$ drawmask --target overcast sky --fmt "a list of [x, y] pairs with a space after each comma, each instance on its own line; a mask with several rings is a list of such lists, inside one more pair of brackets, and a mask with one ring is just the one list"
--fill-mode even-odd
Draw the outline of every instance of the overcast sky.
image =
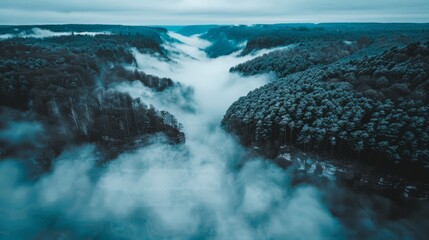
[[236, 24], [294, 22], [425, 22], [429, 22], [429, 0], [356, 0], [352, 1], [348, 0], [0, 0], [0, 24], [32, 24], [55, 23], [111, 23], [141, 25], [170, 25], [215, 23], [220, 24]]

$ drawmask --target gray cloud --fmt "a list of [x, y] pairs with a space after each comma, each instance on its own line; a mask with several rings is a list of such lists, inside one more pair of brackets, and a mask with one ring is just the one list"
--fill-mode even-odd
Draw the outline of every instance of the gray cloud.
[[178, 1], [170, 0], [147, 1], [131, 0], [126, 1], [96, 0], [90, 2], [81, 0], [71, 1], [40, 0], [36, 1], [16, 0], [2, 0], [0, 4], [0, 24], [7, 24], [71, 23], [115, 23], [144, 25], [149, 24], [190, 24], [213, 23], [251, 23], [296, 22], [323, 22], [356, 21], [407, 22], [429, 22], [429, 2], [425, 0], [394, 1], [384, 0], [365, 0], [356, 2], [333, 0], [322, 1], [316, 0], [290, 0], [286, 1], [276, 0], [259, 1], [255, 0], [240, 0], [236, 1], [222, 0], [214, 1], [192, 0], [182, 0]]

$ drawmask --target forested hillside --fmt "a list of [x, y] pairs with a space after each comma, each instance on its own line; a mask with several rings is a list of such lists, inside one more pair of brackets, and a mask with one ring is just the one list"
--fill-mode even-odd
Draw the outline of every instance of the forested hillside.
[[367, 47], [368, 43], [365, 42], [365, 39], [362, 39], [358, 42], [347, 42], [342, 41], [328, 42], [320, 42], [292, 45], [286, 49], [274, 51], [231, 68], [229, 72], [238, 72], [245, 76], [249, 76], [253, 75], [273, 72], [279, 77], [284, 77], [290, 74], [302, 71], [314, 66], [332, 63], [342, 58], [349, 56], [361, 48]]
[[[251, 92], [234, 103], [228, 110], [222, 122], [224, 128], [233, 133], [247, 146], [254, 146], [257, 152], [275, 158], [283, 145], [291, 145], [308, 152], [323, 153], [342, 158], [346, 158], [384, 167], [390, 166], [409, 176], [426, 178], [429, 165], [429, 101], [428, 97], [429, 85], [429, 43], [414, 43], [402, 48], [392, 48], [377, 56], [366, 57], [310, 68], [303, 72], [307, 67], [296, 69], [272, 69], [280, 76], [286, 76]], [[276, 52], [272, 55], [265, 56], [267, 61], [274, 60]], [[263, 57], [255, 60], [256, 66], [263, 61]], [[243, 65], [236, 68], [245, 69]], [[267, 70], [261, 67], [263, 73]], [[249, 74], [258, 73], [250, 71]], [[293, 72], [299, 73], [287, 75]]]
[[[145, 86], [159, 92], [172, 88], [181, 88], [181, 85], [168, 78], [159, 78], [137, 70], [132, 71], [122, 66], [134, 66], [135, 61], [130, 48], [135, 48], [142, 52], [155, 54], [166, 59], [166, 54], [161, 45], [162, 41], [158, 34], [156, 38], [140, 35], [125, 36], [115, 35], [77, 36], [72, 35], [39, 39], [29, 38], [16, 38], [0, 41], [0, 101], [2, 116], [6, 116], [0, 120], [0, 125], [4, 130], [11, 126], [9, 121], [35, 123], [44, 131], [44, 140], [37, 143], [37, 147], [28, 147], [41, 169], [48, 169], [50, 165], [49, 159], [56, 157], [64, 148], [70, 145], [91, 142], [103, 149], [102, 153], [108, 159], [116, 155], [151, 136], [164, 135], [169, 143], [183, 143], [185, 139], [181, 124], [179, 124], [174, 116], [164, 111], [159, 111], [137, 99], [132, 99], [128, 94], [118, 92], [108, 87], [113, 83], [132, 81], [139, 81]], [[22, 154], [18, 147], [8, 141], [1, 148], [2, 157], [13, 157]]]

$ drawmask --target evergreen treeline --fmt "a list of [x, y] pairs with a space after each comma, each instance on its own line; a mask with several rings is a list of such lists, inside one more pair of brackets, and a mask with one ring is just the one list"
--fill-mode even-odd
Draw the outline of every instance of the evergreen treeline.
[[229, 72], [238, 72], [245, 76], [274, 72], [279, 77], [284, 77], [290, 74], [305, 70], [314, 66], [332, 63], [342, 58], [349, 56], [361, 48], [367, 46], [363, 43], [363, 39], [358, 42], [349, 42], [339, 41], [326, 43], [322, 42], [307, 44], [292, 45], [287, 49], [274, 51], [251, 60], [231, 68]]
[[111, 83], [116, 82], [121, 82], [133, 80], [137, 80], [141, 82], [146, 86], [156, 91], [161, 92], [171, 87], [181, 87], [180, 83], [175, 83], [172, 79], [168, 78], [160, 78], [156, 76], [150, 75], [140, 71], [136, 70], [132, 71], [128, 70], [121, 66], [116, 66], [108, 70], [107, 74], [103, 74], [103, 81], [106, 86]]

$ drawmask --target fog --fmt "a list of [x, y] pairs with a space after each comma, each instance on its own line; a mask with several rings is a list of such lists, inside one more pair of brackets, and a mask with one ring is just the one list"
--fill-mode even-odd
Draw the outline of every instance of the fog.
[[85, 35], [92, 36], [99, 35], [112, 34], [109, 32], [54, 32], [49, 30], [38, 28], [33, 28], [29, 31], [25, 31], [17, 32], [14, 34], [0, 34], [0, 40], [4, 39], [15, 38], [43, 38], [52, 37], [65, 36], [69, 36], [73, 34], [76, 35]]
[[[43, 178], [34, 185], [30, 185], [20, 182], [21, 169], [12, 162], [1, 163], [0, 172], [7, 181], [1, 181], [2, 193], [1, 200], [3, 219], [9, 219], [1, 222], [1, 231], [6, 238], [28, 238], [36, 236], [43, 238], [52, 238], [62, 236], [67, 238], [97, 237], [111, 239], [123, 237], [131, 239], [147, 239], [204, 237], [219, 239], [258, 239], [270, 237], [279, 238], [286, 236], [306, 239], [330, 238], [339, 234], [338, 224], [319, 201], [319, 194], [316, 189], [306, 186], [292, 189], [284, 171], [262, 161], [251, 161], [239, 170], [235, 170], [221, 158], [239, 157], [233, 142], [229, 141], [220, 145], [219, 140], [226, 137], [216, 132], [209, 142], [215, 141], [219, 145], [212, 148], [206, 147], [195, 153], [184, 148], [173, 148], [168, 145], [158, 144], [121, 156], [104, 169], [94, 169], [94, 157], [90, 146], [71, 150], [62, 154], [57, 160], [53, 172]], [[213, 153], [221, 150], [222, 154]]]
[[43, 131], [43, 127], [41, 124], [29, 122], [20, 122], [8, 122], [6, 126], [0, 130], [0, 141], [6, 142], [12, 144], [19, 144], [27, 142], [33, 142], [36, 138], [41, 136], [40, 135]]
[[[237, 57], [238, 53], [210, 60], [201, 49], [211, 44], [195, 36], [188, 38], [171, 33], [170, 35], [181, 41], [164, 46], [172, 51], [170, 62], [133, 51], [139, 70], [162, 77], [169, 77], [185, 86], [193, 87], [192, 97], [183, 97], [180, 92], [171, 91], [168, 95], [178, 95], [168, 100], [137, 83], [124, 83], [111, 87], [129, 94], [157, 107], [170, 111], [184, 125], [187, 141], [185, 145], [170, 145], [155, 137], [150, 145], [121, 155], [104, 166], [95, 166], [99, 156], [93, 145], [71, 147], [62, 153], [54, 162], [53, 170], [34, 182], [25, 179], [24, 159], [5, 160], [0, 163], [0, 211], [2, 215], [0, 222], [0, 236], [9, 239], [23, 238], [60, 239], [98, 238], [103, 239], [189, 239], [347, 239], [347, 227], [330, 212], [332, 206], [326, 202], [326, 192], [311, 184], [292, 184], [292, 172], [281, 169], [264, 159], [252, 156], [231, 136], [221, 129], [220, 121], [230, 103], [270, 80], [268, 75], [246, 78], [228, 72], [229, 68], [252, 57]], [[357, 210], [356, 225], [359, 230], [374, 233], [371, 238], [384, 237], [403, 239], [412, 234], [412, 227], [380, 227], [373, 216], [373, 209]], [[323, 189], [340, 200], [345, 193], [332, 183], [326, 183]], [[10, 141], [20, 141], [25, 136], [19, 133], [12, 134], [13, 125], [0, 134], [0, 140], [5, 141], [7, 135], [16, 136]], [[37, 124], [21, 123], [30, 129], [33, 137], [43, 131]], [[339, 200], [339, 209], [347, 212], [347, 205]]]

